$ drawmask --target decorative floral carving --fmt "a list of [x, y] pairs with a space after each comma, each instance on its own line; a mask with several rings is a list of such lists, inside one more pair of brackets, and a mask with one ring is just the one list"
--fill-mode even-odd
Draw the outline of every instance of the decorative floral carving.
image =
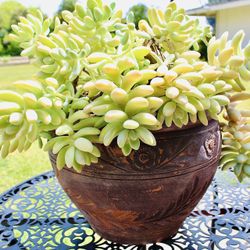
[[[207, 180], [209, 181], [203, 183], [203, 185], [200, 184], [202, 181], [197, 177], [192, 180], [191, 181], [189, 185], [185, 188], [179, 198], [174, 201], [170, 203], [165, 207], [161, 209], [157, 212], [153, 214], [146, 214], [143, 210], [137, 218], [137, 220], [141, 220], [146, 221], [152, 223], [159, 223], [159, 225], [163, 223], [163, 221], [166, 225], [170, 222], [169, 221], [173, 219], [173, 217], [177, 220], [175, 221], [181, 220], [181, 218], [187, 213], [191, 213], [190, 208], [195, 206], [197, 203], [201, 198], [211, 182], [211, 180]], [[197, 190], [197, 186], [199, 186], [200, 187], [198, 191]]]
[[[151, 147], [144, 144], [138, 151], [134, 151], [127, 157], [123, 156], [122, 152], [114, 142], [108, 148], [100, 144], [96, 145], [103, 154], [98, 163], [85, 168], [81, 175], [90, 176], [94, 177], [97, 175], [102, 178], [109, 179], [134, 179], [163, 178], [172, 176], [186, 172], [196, 171], [204, 166], [209, 166], [218, 160], [220, 149], [220, 135], [218, 123], [212, 120], [207, 127], [194, 127], [187, 130], [171, 132], [167, 131], [163, 131], [155, 134], [156, 139], [158, 143], [156, 147]], [[55, 164], [55, 157], [51, 152], [50, 156], [52, 164]], [[65, 168], [64, 170], [74, 172], [74, 170]]]
[[130, 157], [128, 157], [128, 161], [132, 169], [138, 171], [149, 171], [153, 169], [158, 167], [161, 161], [161, 151], [159, 147], [150, 147], [145, 145], [145, 146], [140, 148], [138, 151], [134, 151], [132, 152]]
[[206, 152], [209, 157], [212, 157], [216, 147], [216, 138], [215, 134], [210, 134], [210, 136], [206, 139], [205, 143], [204, 147], [205, 145]]

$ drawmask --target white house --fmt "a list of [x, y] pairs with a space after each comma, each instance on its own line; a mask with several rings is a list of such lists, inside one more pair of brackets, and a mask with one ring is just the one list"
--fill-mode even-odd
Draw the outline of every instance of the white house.
[[245, 45], [250, 39], [250, 0], [215, 0], [209, 2], [213, 2], [215, 3], [210, 3], [203, 6], [199, 8], [188, 10], [187, 13], [191, 15], [198, 16], [215, 17], [216, 21], [215, 26], [215, 30], [216, 36], [220, 36], [224, 32], [228, 30], [231, 38], [237, 31], [242, 29], [246, 32], [246, 37], [244, 43]]

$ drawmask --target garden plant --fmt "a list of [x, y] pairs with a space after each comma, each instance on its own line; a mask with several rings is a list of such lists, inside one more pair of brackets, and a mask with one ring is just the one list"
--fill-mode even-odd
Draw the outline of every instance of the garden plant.
[[[223, 170], [232, 168], [240, 181], [250, 175], [250, 137], [249, 110], [240, 110], [239, 104], [250, 98], [250, 93], [246, 90], [250, 81], [250, 45], [242, 47], [244, 32], [240, 31], [230, 40], [226, 31], [220, 38], [213, 37], [209, 27], [202, 27], [199, 22], [186, 15], [184, 9], [178, 8], [174, 2], [170, 3], [164, 11], [154, 8], [148, 9], [148, 21], [141, 20], [136, 28], [133, 22], [133, 14], [129, 14], [125, 21], [120, 10], [115, 10], [115, 4], [107, 5], [100, 0], [87, 0], [87, 6], [77, 3], [73, 12], [62, 11], [63, 22], [58, 18], [45, 20], [41, 12], [34, 10], [25, 17], [21, 17], [18, 25], [12, 25], [13, 33], [9, 36], [13, 41], [18, 42], [23, 50], [21, 55], [31, 57], [37, 69], [37, 73], [32, 80], [21, 80], [13, 83], [10, 89], [0, 90], [0, 105], [1, 153], [2, 158], [17, 150], [21, 152], [28, 149], [37, 139], [42, 148], [57, 155], [57, 166], [59, 170], [66, 166], [80, 172], [93, 163], [97, 163], [101, 154], [97, 144], [103, 144], [108, 147], [112, 142], [116, 143], [126, 157], [134, 150], [138, 150], [142, 143], [152, 146], [157, 146], [154, 131], [173, 126], [180, 128], [191, 123], [201, 123], [206, 126], [211, 119], [220, 121], [223, 138], [223, 142], [220, 165]], [[199, 51], [200, 40], [207, 44], [207, 60], [202, 60]]]

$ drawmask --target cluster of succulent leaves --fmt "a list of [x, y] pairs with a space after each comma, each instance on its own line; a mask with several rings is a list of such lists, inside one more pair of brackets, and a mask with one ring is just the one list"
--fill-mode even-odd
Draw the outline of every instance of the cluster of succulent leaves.
[[[49, 141], [43, 148], [57, 154], [57, 168], [71, 167], [80, 172], [83, 166], [98, 162], [100, 154], [97, 144], [101, 143], [107, 146], [116, 142], [126, 157], [133, 150], [138, 150], [142, 142], [155, 147], [156, 141], [152, 132], [166, 126], [176, 126], [180, 128], [190, 122], [208, 125], [209, 119], [217, 119], [222, 112], [228, 121], [224, 125], [225, 134], [223, 156], [230, 150], [228, 160], [222, 159], [223, 168], [235, 167], [235, 171], [240, 178], [249, 175], [248, 156], [246, 152], [249, 144], [241, 144], [242, 153], [238, 155], [239, 140], [234, 132], [241, 126], [241, 133], [249, 133], [246, 117], [232, 122], [230, 112], [239, 113], [230, 103], [230, 98], [234, 98], [235, 92], [239, 92], [240, 100], [246, 96], [244, 85], [250, 80], [250, 45], [243, 49], [241, 45], [244, 35], [243, 31], [238, 33], [229, 41], [227, 32], [219, 39], [213, 38], [208, 42], [211, 37], [211, 33], [208, 27], [203, 28], [197, 20], [190, 19], [183, 9], [178, 8], [174, 2], [170, 3], [164, 12], [153, 8], [148, 11], [149, 22], [141, 19], [138, 30], [134, 26], [132, 13], [124, 21], [121, 10], [115, 11], [115, 4], [107, 5], [100, 0], [88, 0], [86, 6], [77, 3], [74, 12], [64, 11], [62, 15], [64, 21], [45, 19], [39, 11], [31, 13], [25, 18], [20, 18], [20, 23], [13, 26], [12, 39], [19, 43], [23, 50], [22, 55], [32, 57], [39, 70], [32, 81], [19, 81], [13, 84], [13, 89], [0, 91], [0, 108], [1, 154], [3, 158], [15, 150], [21, 151], [27, 150], [34, 141], [38, 139], [42, 147], [44, 137]], [[198, 45], [201, 40], [208, 44], [208, 60], [201, 60]], [[229, 157], [237, 154], [237, 162]], [[243, 162], [242, 154], [247, 160]], [[245, 138], [245, 134], [240, 136]]]
[[227, 109], [227, 113], [224, 114], [224, 118], [226, 122], [222, 127], [223, 131], [223, 141], [221, 157], [221, 166], [223, 170], [233, 169], [235, 174], [240, 182], [245, 178], [250, 176], [250, 126], [249, 122], [250, 112], [249, 110], [241, 110], [241, 108], [237, 108], [237, 106], [246, 100], [250, 99], [250, 93], [242, 93], [237, 93], [231, 96], [230, 100], [231, 102]]

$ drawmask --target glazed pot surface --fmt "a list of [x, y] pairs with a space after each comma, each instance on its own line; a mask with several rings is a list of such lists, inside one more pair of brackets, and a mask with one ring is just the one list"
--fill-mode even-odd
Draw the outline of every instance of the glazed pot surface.
[[80, 174], [68, 168], [58, 171], [55, 164], [56, 156], [50, 153], [50, 158], [57, 177], [61, 185], [73, 202], [85, 216], [95, 231], [106, 239], [117, 242], [137, 245], [158, 242], [171, 237], [175, 235], [185, 219], [199, 202], [209, 186], [215, 174], [220, 156], [221, 138], [218, 122], [210, 121], [207, 127], [200, 125], [182, 130], [171, 131], [161, 130], [155, 133], [157, 144], [156, 148], [142, 144], [138, 151], [134, 151], [127, 157], [123, 156], [122, 152], [115, 143], [108, 147], [98, 145], [102, 154], [98, 164], [93, 164], [89, 167], [85, 167]]

